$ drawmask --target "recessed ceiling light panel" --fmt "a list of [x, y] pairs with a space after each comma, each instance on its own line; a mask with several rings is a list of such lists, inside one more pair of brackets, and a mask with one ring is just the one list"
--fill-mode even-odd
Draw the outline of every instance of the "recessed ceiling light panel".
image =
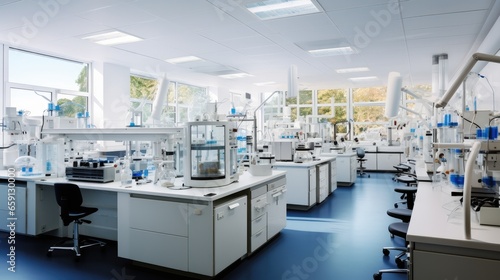
[[245, 73], [235, 73], [231, 74], [219, 75], [219, 77], [227, 79], [234, 79], [238, 78], [251, 77], [252, 75]]
[[353, 82], [367, 82], [379, 80], [378, 79], [376, 76], [367, 76], [365, 77], [358, 77], [350, 78], [348, 79], [352, 81]]
[[356, 50], [348, 46], [347, 47], [343, 47], [327, 48], [321, 49], [309, 50], [308, 53], [316, 57], [330, 56], [341, 55], [347, 55], [354, 54]]
[[256, 15], [259, 19], [264, 20], [280, 18], [301, 15], [313, 13], [316, 13], [320, 11], [316, 5], [310, 0], [266, 0], [247, 4], [244, 6], [251, 12]]
[[350, 68], [338, 69], [335, 71], [340, 74], [349, 73], [364, 72], [369, 71], [369, 68], [367, 67], [358, 67], [354, 68]]
[[118, 31], [111, 31], [109, 32], [101, 33], [88, 36], [82, 37], [82, 39], [91, 41], [92, 42], [103, 45], [113, 45], [142, 41], [142, 39], [138, 37]]
[[169, 63], [174, 64], [186, 63], [188, 62], [201, 61], [202, 59], [198, 57], [194, 56], [185, 56], [183, 57], [179, 57], [168, 59], [164, 60]]

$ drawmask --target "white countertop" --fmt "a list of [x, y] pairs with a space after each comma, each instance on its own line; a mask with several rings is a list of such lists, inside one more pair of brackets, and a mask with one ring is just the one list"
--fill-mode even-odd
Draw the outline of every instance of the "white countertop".
[[320, 160], [315, 160], [307, 162], [300, 163], [296, 163], [292, 161], [276, 161], [273, 165], [273, 166], [282, 167], [295, 167], [299, 168], [310, 167], [329, 162], [335, 159], [336, 154], [331, 156], [323, 156], [318, 159]]
[[346, 152], [341, 154], [333, 153], [323, 153], [320, 155], [327, 157], [347, 157], [356, 156], [358, 155], [354, 152]]
[[407, 235], [407, 241], [430, 244], [469, 248], [496, 251], [500, 252], [500, 227], [496, 226], [487, 226], [479, 224], [479, 213], [473, 211], [468, 209], [471, 213], [471, 233], [472, 239], [468, 240], [464, 238], [463, 218], [463, 208], [460, 206], [454, 213], [453, 210], [460, 205], [460, 196], [451, 196], [449, 187], [445, 186], [434, 186], [429, 182], [419, 182], [416, 199], [409, 228]]
[[[205, 201], [213, 201], [221, 198], [269, 181], [277, 178], [286, 174], [286, 171], [281, 171], [273, 170], [272, 175], [266, 176], [252, 176], [249, 172], [245, 172], [240, 176], [238, 181], [222, 187], [200, 188], [192, 188], [177, 190], [159, 186], [151, 183], [139, 185], [134, 185], [128, 188], [122, 187], [120, 182], [101, 183], [78, 181], [69, 181], [65, 178], [33, 177], [15, 177], [20, 181], [35, 181], [39, 184], [44, 184], [51, 185], [58, 182], [69, 182], [77, 184], [80, 188], [106, 191], [130, 193], [146, 195], [170, 197], [171, 198], [193, 199]], [[6, 170], [0, 170], [0, 178], [7, 179], [8, 175]], [[175, 182], [175, 186], [182, 186], [183, 178], [177, 178]], [[210, 193], [215, 193], [216, 195], [208, 197], [204, 196]]]

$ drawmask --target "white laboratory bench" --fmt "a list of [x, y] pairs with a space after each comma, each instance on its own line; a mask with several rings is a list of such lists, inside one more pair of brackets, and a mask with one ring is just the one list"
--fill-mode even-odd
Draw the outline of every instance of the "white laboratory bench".
[[287, 197], [288, 209], [307, 210], [316, 204], [324, 201], [337, 187], [337, 165], [335, 156], [327, 157], [322, 157], [316, 160], [307, 162], [299, 163], [292, 162], [278, 161], [273, 164], [273, 169], [286, 171], [287, 183], [287, 188], [288, 192]]
[[[479, 213], [471, 212], [471, 233], [472, 239], [468, 240], [464, 238], [463, 220], [463, 208], [459, 207], [459, 211], [453, 212], [460, 204], [458, 196], [451, 196], [447, 187], [435, 186], [429, 182], [419, 182], [416, 199], [407, 236], [411, 250], [410, 256], [411, 262], [410, 279], [416, 280], [469, 279], [496, 279], [496, 275], [500, 266], [500, 227], [480, 225], [478, 218]], [[471, 211], [469, 208], [464, 210]]]
[[[280, 232], [286, 226], [286, 174], [282, 171], [273, 171], [271, 176], [253, 176], [246, 172], [239, 177], [239, 181], [223, 187], [203, 188], [194, 188], [175, 190], [151, 184], [135, 185], [130, 188], [121, 187], [120, 182], [102, 183], [71, 181], [80, 187], [85, 205], [100, 209], [89, 218], [93, 223], [81, 227], [81, 234], [118, 241], [118, 256], [135, 261], [204, 276], [215, 276], [234, 262], [250, 254]], [[59, 182], [69, 182], [64, 178], [26, 178], [16, 177], [16, 212], [19, 224], [18, 233], [33, 235], [48, 233], [65, 236], [71, 236], [71, 229], [62, 226], [59, 216], [59, 207], [55, 200], [53, 184]], [[5, 200], [8, 176], [6, 171], [0, 171], [0, 199]], [[182, 186], [182, 178], [176, 180], [176, 186]], [[216, 195], [206, 196], [212, 193]]]

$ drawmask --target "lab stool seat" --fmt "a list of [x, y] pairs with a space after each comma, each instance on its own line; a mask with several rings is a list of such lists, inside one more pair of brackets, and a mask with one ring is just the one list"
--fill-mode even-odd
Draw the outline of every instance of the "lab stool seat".
[[409, 223], [411, 218], [412, 211], [411, 209], [403, 208], [394, 208], [387, 210], [387, 212], [388, 216], [399, 219], [403, 222], [405, 223]]
[[412, 184], [413, 184], [417, 183], [417, 179], [414, 176], [410, 175], [402, 175], [398, 177], [395, 179], [399, 182], [405, 183], [408, 186]]
[[411, 166], [405, 164], [401, 164], [401, 163], [392, 167], [396, 169], [396, 174], [394, 175], [393, 180], [394, 180], [398, 179], [396, 178], [406, 173], [409, 173], [411, 170]]
[[407, 208], [409, 209], [413, 209], [414, 203], [415, 195], [417, 191], [417, 187], [403, 186], [399, 187], [397, 187], [393, 190], [398, 193], [402, 193], [402, 198], [406, 197], [406, 200], [397, 202], [394, 205], [395, 208], [398, 208], [399, 204], [407, 204]]

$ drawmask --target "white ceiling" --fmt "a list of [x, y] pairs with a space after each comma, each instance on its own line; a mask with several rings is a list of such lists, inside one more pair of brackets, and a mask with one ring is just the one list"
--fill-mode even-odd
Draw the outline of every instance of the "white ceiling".
[[[480, 44], [500, 14], [500, 2], [491, 0], [315, 0], [322, 12], [307, 15], [262, 21], [245, 9], [244, 4], [255, 0], [9, 0], [0, 0], [0, 41], [9, 45], [84, 61], [102, 61], [127, 66], [136, 71], [153, 75], [166, 73], [168, 77], [198, 85], [226, 87], [233, 91], [253, 92], [257, 91], [286, 90], [289, 65], [297, 65], [301, 89], [369, 86], [386, 84], [388, 73], [395, 70], [402, 74], [405, 85], [430, 84], [432, 55], [448, 53], [449, 78], [453, 76], [468, 57]], [[84, 35], [115, 29], [143, 38], [143, 41], [113, 46], [102, 46], [80, 39]], [[320, 46], [331, 42], [348, 44], [357, 50], [356, 54], [339, 56], [313, 57], [304, 50], [313, 45]], [[163, 60], [186, 55], [194, 55], [205, 59], [203, 63], [193, 63], [186, 67], [175, 66]], [[245, 72], [253, 76], [234, 80], [225, 80], [213, 74], [233, 70]], [[369, 72], [345, 74], [336, 74], [336, 68], [369, 67]], [[375, 76], [379, 79], [369, 84], [349, 82], [348, 77]], [[257, 87], [254, 83], [275, 81], [276, 85]]]

